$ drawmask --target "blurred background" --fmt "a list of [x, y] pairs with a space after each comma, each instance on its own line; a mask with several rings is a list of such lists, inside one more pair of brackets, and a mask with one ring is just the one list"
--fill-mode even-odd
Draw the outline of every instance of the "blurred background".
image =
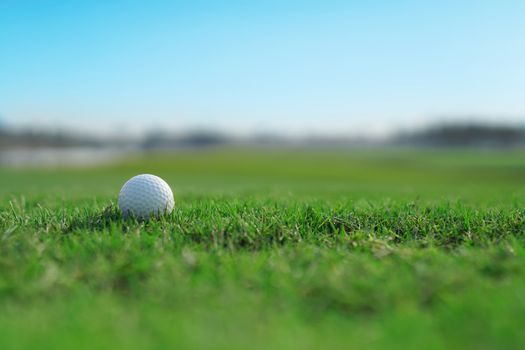
[[[398, 185], [409, 187], [442, 171], [462, 186], [481, 176], [523, 185], [525, 137], [525, 2], [518, 0], [486, 1], [308, 1], [136, 1], [4, 1], [0, 2], [0, 166], [4, 171], [3, 192], [14, 192], [21, 173], [15, 169], [114, 166], [134, 161], [131, 172], [162, 171], [162, 167], [149, 167], [152, 158], [174, 167], [164, 170], [167, 177], [195, 179], [195, 175], [236, 182], [240, 176], [252, 180], [266, 171], [289, 182], [310, 175], [324, 184], [337, 180], [375, 187], [374, 175], [399, 179]], [[423, 165], [431, 159], [438, 159], [431, 165]]]

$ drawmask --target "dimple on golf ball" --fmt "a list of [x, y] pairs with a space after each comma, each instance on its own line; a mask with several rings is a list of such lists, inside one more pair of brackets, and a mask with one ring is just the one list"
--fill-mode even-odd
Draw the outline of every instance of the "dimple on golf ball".
[[174, 199], [172, 191], [170, 187], [164, 180], [157, 176], [149, 174], [141, 174], [129, 179], [124, 185], [119, 193], [118, 204], [120, 209], [125, 217], [132, 215], [138, 218], [143, 219], [171, 212], [174, 206]]

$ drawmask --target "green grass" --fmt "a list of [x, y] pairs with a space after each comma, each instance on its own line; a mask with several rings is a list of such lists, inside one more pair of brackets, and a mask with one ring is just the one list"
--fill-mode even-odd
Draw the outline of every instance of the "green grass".
[[[90, 168], [32, 169], [0, 169], [0, 349], [216, 348], [221, 349], [315, 348], [522, 349], [525, 344], [525, 152], [424, 151], [258, 150], [219, 149], [137, 156], [115, 164]], [[118, 190], [128, 177], [143, 172], [156, 173], [173, 185], [177, 207], [171, 215], [145, 222], [123, 221], [115, 205]]]

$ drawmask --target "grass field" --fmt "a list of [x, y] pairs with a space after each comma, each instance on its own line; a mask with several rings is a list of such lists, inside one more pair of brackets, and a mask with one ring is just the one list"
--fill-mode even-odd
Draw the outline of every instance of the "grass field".
[[[115, 349], [174, 348], [263, 349], [285, 348], [524, 349], [525, 340], [525, 152], [438, 151], [247, 150], [221, 149], [163, 154], [138, 155], [114, 164], [89, 168], [37, 169], [0, 169], [0, 349]], [[175, 191], [176, 209], [171, 215], [147, 222], [123, 221], [115, 205], [119, 189], [128, 178], [139, 173], [153, 173], [165, 178]]]

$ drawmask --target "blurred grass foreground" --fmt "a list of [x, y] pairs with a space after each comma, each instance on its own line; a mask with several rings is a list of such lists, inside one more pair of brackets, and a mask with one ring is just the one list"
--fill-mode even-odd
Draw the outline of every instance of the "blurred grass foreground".
[[[94, 162], [57, 161], [6, 163], [0, 167], [0, 349], [81, 349], [206, 348], [225, 349], [360, 348], [449, 349], [482, 348], [520, 349], [525, 346], [525, 151], [517, 146], [471, 148], [351, 147], [338, 145], [257, 145], [212, 143], [206, 147], [138, 148], [115, 147], [122, 153]], [[139, 173], [153, 173], [165, 179], [175, 191], [175, 212], [159, 219], [142, 222], [122, 220], [116, 204], [119, 189], [128, 178]], [[92, 146], [84, 156], [72, 147], [65, 151], [72, 159], [97, 157], [108, 148]]]

